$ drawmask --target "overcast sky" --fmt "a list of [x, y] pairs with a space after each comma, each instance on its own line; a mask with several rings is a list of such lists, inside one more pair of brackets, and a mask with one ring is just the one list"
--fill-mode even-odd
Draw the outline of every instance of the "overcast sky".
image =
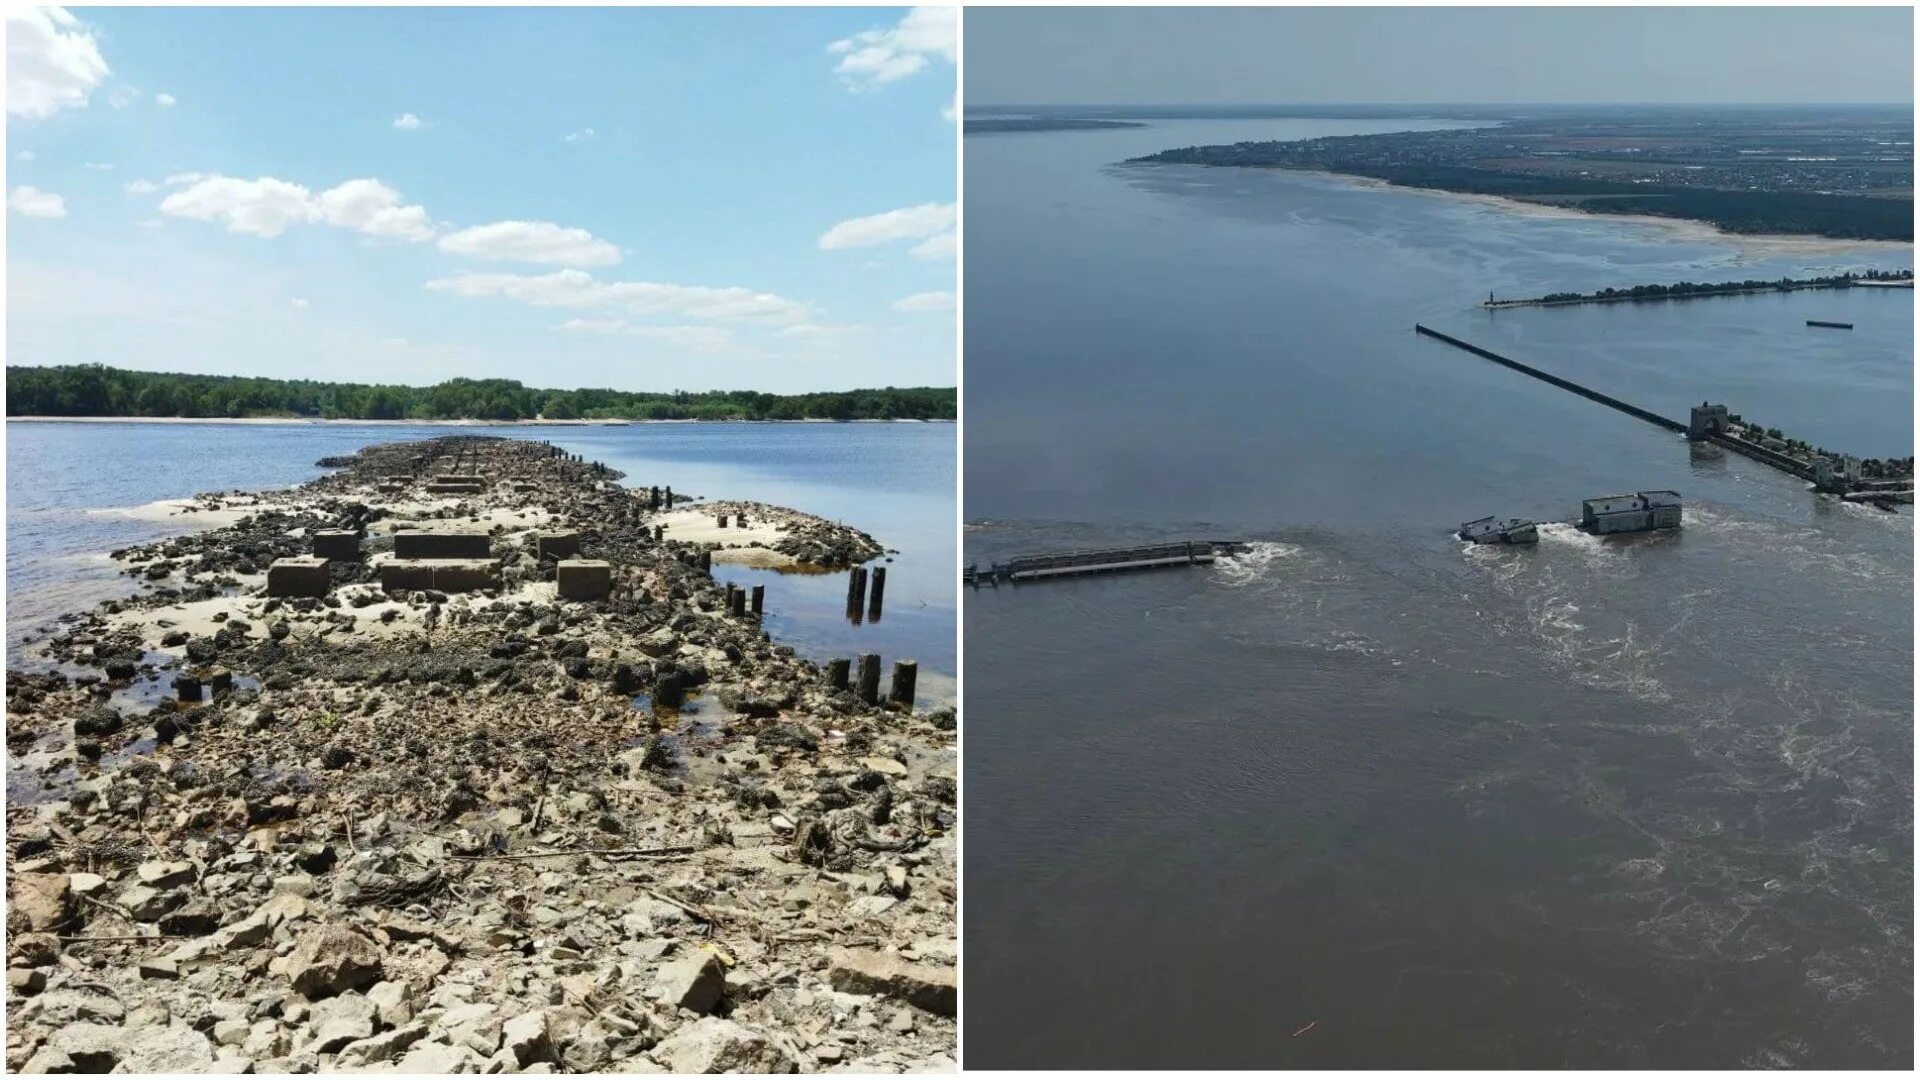
[[1911, 8], [1571, 8], [967, 9], [965, 32], [967, 104], [1078, 104], [1642, 102], [1698, 103], [1911, 102], [1913, 85]]

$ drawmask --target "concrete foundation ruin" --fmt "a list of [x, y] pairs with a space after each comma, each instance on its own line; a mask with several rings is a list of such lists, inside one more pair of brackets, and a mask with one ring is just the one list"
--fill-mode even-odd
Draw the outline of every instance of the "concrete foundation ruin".
[[318, 556], [298, 556], [275, 560], [269, 567], [267, 577], [267, 595], [274, 597], [324, 597], [330, 589], [330, 559]]
[[576, 560], [561, 561], [558, 565], [556, 578], [559, 595], [565, 600], [590, 601], [604, 599], [610, 594], [612, 581], [611, 564], [603, 560]]

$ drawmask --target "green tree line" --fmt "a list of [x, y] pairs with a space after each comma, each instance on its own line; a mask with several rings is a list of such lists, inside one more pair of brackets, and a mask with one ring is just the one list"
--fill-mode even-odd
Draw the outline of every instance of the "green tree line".
[[533, 419], [774, 420], [956, 419], [955, 388], [888, 388], [784, 395], [748, 391], [632, 392], [603, 389], [531, 389], [514, 380], [461, 378], [426, 387], [143, 372], [90, 364], [52, 367], [8, 366], [6, 399], [7, 416], [92, 416], [220, 418], [281, 417], [394, 420], [529, 420]]

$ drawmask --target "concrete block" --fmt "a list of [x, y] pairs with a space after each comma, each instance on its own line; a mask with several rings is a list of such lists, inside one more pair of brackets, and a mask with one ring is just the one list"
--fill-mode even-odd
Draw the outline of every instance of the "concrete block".
[[400, 559], [488, 559], [491, 554], [491, 540], [487, 533], [471, 531], [442, 531], [402, 530], [394, 533], [396, 557]]
[[612, 578], [610, 562], [602, 560], [566, 560], [559, 563], [557, 569], [558, 594], [564, 599], [589, 601], [603, 599], [610, 594]]
[[270, 565], [267, 577], [267, 592], [269, 596], [310, 597], [323, 597], [328, 593], [330, 586], [329, 559], [317, 555], [277, 559]]
[[559, 560], [574, 559], [580, 552], [580, 535], [575, 532], [541, 534], [536, 541], [537, 558]]
[[463, 592], [501, 588], [499, 561], [488, 559], [397, 559], [379, 565], [382, 588], [388, 591], [399, 589], [418, 590], [430, 588], [444, 592]]
[[326, 559], [357, 563], [361, 557], [361, 542], [359, 534], [350, 530], [318, 530], [313, 533], [313, 554]]

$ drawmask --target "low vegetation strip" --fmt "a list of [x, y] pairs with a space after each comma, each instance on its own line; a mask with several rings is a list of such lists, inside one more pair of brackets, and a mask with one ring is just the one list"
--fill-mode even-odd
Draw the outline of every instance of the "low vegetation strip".
[[509, 379], [456, 379], [425, 387], [146, 372], [90, 364], [52, 367], [10, 366], [6, 369], [7, 416], [195, 418], [284, 417], [361, 420], [879, 420], [953, 420], [958, 415], [955, 388], [889, 388], [783, 395], [747, 391], [633, 392], [604, 389], [534, 389]]
[[1496, 299], [1491, 296], [1482, 306], [1492, 308], [1622, 302], [1648, 300], [1686, 299], [1700, 297], [1833, 288], [1848, 288], [1859, 282], [1892, 283], [1911, 283], [1911, 270], [1870, 270], [1804, 279], [1754, 280], [1717, 283], [1678, 282], [1671, 284], [1648, 284], [1622, 288], [1607, 288], [1591, 293], [1559, 292], [1523, 299]]

